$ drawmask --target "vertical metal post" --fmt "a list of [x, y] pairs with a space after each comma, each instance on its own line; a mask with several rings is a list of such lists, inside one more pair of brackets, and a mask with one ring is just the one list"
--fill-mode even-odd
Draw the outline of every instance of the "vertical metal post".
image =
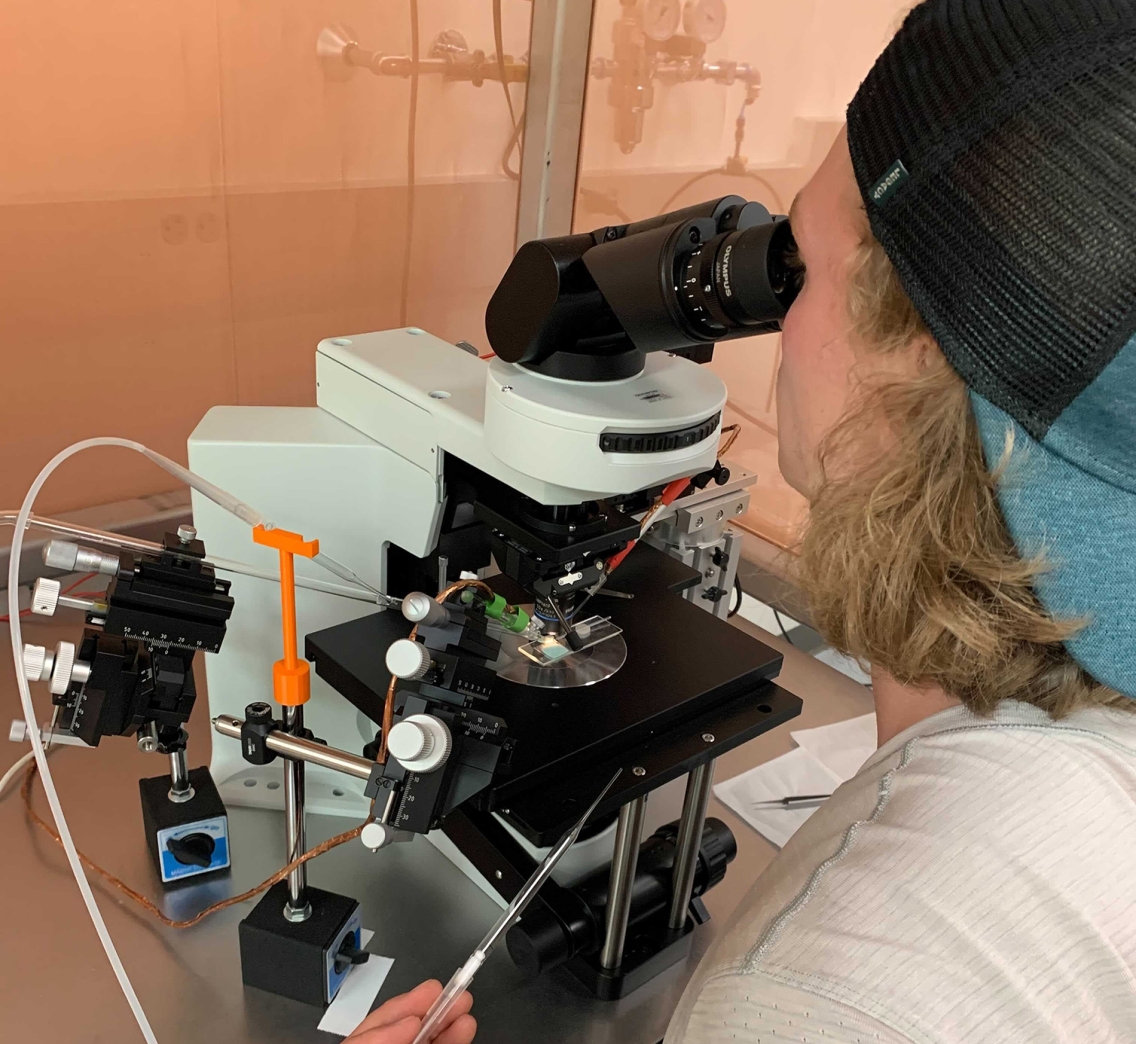
[[592, 0], [534, 0], [530, 42], [530, 71], [526, 90], [525, 123], [518, 194], [516, 246], [533, 239], [570, 234], [574, 206], [593, 14]]
[[676, 844], [676, 853], [673, 873], [672, 898], [669, 915], [669, 928], [678, 931], [684, 926], [690, 901], [711, 790], [715, 761], [711, 760], [693, 769], [689, 774]]
[[601, 967], [610, 971], [618, 968], [622, 960], [631, 902], [632, 888], [636, 872], [646, 804], [645, 795], [622, 806], [619, 812], [605, 918], [605, 937], [600, 956]]
[[168, 796], [170, 800], [176, 803], [183, 803], [193, 798], [194, 790], [189, 780], [186, 751], [183, 749], [173, 751], [169, 756], [170, 760], [170, 768], [171, 786]]
[[[284, 790], [287, 861], [291, 862], [306, 850], [305, 825], [305, 763], [297, 759], [286, 759], [284, 766]], [[289, 921], [298, 922], [306, 920], [311, 914], [311, 907], [306, 898], [306, 864], [293, 869], [288, 877], [288, 900], [283, 913]], [[303, 710], [301, 705], [284, 708], [284, 727], [287, 732], [298, 735], [303, 729]]]

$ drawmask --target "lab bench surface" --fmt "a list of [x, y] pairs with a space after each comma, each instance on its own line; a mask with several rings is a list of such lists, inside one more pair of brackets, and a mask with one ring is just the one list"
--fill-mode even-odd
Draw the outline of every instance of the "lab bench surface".
[[[141, 1039], [96, 938], [59, 846], [27, 818], [15, 784], [0, 803], [4, 921], [0, 936], [0, 1007], [5, 1038], [33, 1043], [123, 1041]], [[190, 930], [170, 930], [96, 879], [93, 885], [106, 921], [161, 1044], [325, 1044], [337, 1038], [317, 1030], [318, 1009], [242, 986], [236, 926], [253, 905], [251, 901], [223, 910]], [[595, 1001], [563, 970], [535, 981], [526, 981], [501, 945], [473, 984], [479, 1044], [560, 1042], [570, 1044], [657, 1044], [694, 966], [777, 851], [713, 798], [709, 812], [728, 823], [738, 840], [738, 855], [723, 882], [705, 896], [713, 920], [699, 930], [692, 956], [620, 1002]], [[420, 839], [374, 853], [351, 841], [309, 864], [311, 884], [358, 898], [365, 926], [376, 931], [370, 950], [396, 959], [378, 1000], [409, 989], [425, 978], [448, 979], [499, 912], [494, 902], [428, 842]], [[233, 864], [231, 875], [161, 895], [144, 841], [136, 780], [165, 771], [167, 759], [139, 754], [130, 740], [108, 739], [96, 751], [65, 747], [52, 755], [52, 767], [77, 845], [103, 867], [157, 900], [168, 916], [182, 917], [264, 880], [284, 863], [281, 814], [242, 808], [229, 809]], [[801, 717], [719, 758], [715, 777], [724, 780], [792, 748], [789, 730], [841, 720], [873, 709], [869, 691], [742, 620], [737, 625], [786, 653], [779, 683], [805, 701]], [[48, 646], [77, 632], [82, 620], [69, 612], [64, 619], [28, 622], [25, 638]], [[190, 729], [190, 764], [208, 762], [208, 722], [202, 671], [200, 694]], [[21, 716], [7, 643], [0, 665], [0, 722]], [[341, 818], [310, 816], [309, 846], [353, 825]], [[23, 751], [10, 743], [0, 761], [5, 767]], [[36, 806], [46, 816], [46, 805], [39, 791]]]

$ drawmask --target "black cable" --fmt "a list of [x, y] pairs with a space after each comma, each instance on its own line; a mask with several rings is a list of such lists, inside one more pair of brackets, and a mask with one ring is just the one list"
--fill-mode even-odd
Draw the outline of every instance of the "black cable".
[[510, 165], [510, 159], [522, 133], [527, 110], [527, 87], [526, 91], [526, 104], [522, 108], [519, 121], [516, 115], [507, 79], [507, 71], [504, 53], [503, 34], [503, 25], [501, 0], [493, 0], [494, 33], [498, 70], [508, 107], [511, 124], [511, 133], [501, 157], [500, 163], [502, 170], [511, 180], [518, 181], [520, 176]]
[[508, 88], [507, 73], [504, 51], [503, 34], [502, 0], [492, 0], [494, 31], [494, 36], [498, 69], [508, 108], [512, 127], [516, 127], [517, 123], [513, 102]]
[[415, 165], [416, 143], [416, 129], [419, 81], [419, 19], [418, 0], [410, 0], [411, 64], [407, 144], [407, 205], [406, 238], [404, 250], [400, 307], [400, 326], [407, 326], [415, 201], [416, 178]]
[[727, 619], [731, 618], [739, 613], [743, 603], [744, 594], [740, 578], [737, 574], [735, 574], [734, 585], [734, 590], [737, 596], [737, 604], [728, 610]]
[[795, 644], [789, 635], [785, 627], [781, 617], [777, 609], [770, 606], [777, 622], [783, 637], [789, 644], [795, 647]]

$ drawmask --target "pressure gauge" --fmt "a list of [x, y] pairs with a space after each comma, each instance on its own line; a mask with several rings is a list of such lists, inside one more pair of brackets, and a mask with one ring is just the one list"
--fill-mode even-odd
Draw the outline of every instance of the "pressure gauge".
[[705, 43], [711, 43], [717, 40], [724, 31], [726, 16], [726, 7], [725, 0], [686, 0], [683, 12], [683, 26], [686, 33]]
[[651, 39], [660, 42], [668, 40], [677, 32], [683, 13], [681, 0], [646, 0], [642, 20], [644, 33]]

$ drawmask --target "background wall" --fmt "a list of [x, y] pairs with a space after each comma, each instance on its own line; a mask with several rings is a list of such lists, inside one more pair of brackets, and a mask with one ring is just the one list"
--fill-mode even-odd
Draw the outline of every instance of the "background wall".
[[[0, 416], [0, 507], [16, 506], [38, 468], [62, 445], [93, 434], [127, 435], [184, 461], [185, 437], [214, 403], [314, 403], [314, 347], [321, 337], [398, 325], [406, 225], [406, 147], [409, 83], [359, 70], [349, 82], [327, 82], [315, 52], [317, 34], [326, 24], [349, 23], [364, 46], [387, 53], [407, 54], [410, 34], [408, 0], [204, 0], [166, 4], [147, 0], [6, 0], [0, 7], [0, 266], [0, 349], [4, 356], [5, 409]], [[421, 79], [417, 146], [418, 190], [407, 318], [445, 337], [484, 345], [483, 306], [512, 254], [517, 189], [498, 164], [511, 128], [500, 83], [472, 84]], [[41, 510], [59, 511], [171, 487], [163, 473], [130, 455], [105, 452], [76, 461], [43, 494]], [[460, 29], [472, 48], [494, 51], [490, 0], [420, 0], [421, 54], [442, 28]], [[505, 51], [519, 56], [528, 50], [530, 2], [504, 0]]]

